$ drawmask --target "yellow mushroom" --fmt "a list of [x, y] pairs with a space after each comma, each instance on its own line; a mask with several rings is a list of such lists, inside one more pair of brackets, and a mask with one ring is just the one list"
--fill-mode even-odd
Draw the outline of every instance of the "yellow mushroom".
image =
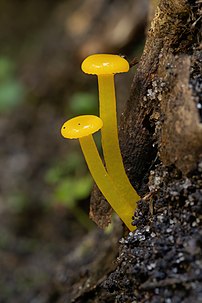
[[75, 139], [79, 139], [80, 144], [89, 169], [94, 180], [102, 193], [114, 210], [125, 224], [131, 232], [136, 228], [131, 225], [132, 217], [134, 212], [134, 208], [129, 204], [122, 194], [116, 187], [113, 181], [107, 172], [103, 164], [94, 141], [92, 134], [96, 132], [103, 127], [103, 122], [99, 117], [91, 115], [86, 115], [73, 118], [64, 123], [61, 129], [61, 133], [64, 138]]
[[108, 173], [112, 178], [118, 189], [123, 194], [125, 198], [131, 206], [135, 207], [137, 202], [140, 198], [132, 186], [125, 172], [123, 162], [119, 145], [117, 121], [116, 105], [116, 101], [114, 83], [114, 74], [123, 72], [127, 72], [129, 69], [129, 65], [127, 61], [123, 58], [117, 55], [101, 54], [96, 54], [88, 57], [84, 60], [81, 67], [84, 72], [88, 74], [94, 74], [98, 76], [98, 80], [100, 108], [100, 117], [103, 122], [103, 127], [101, 131], [102, 137], [102, 145], [104, 157]]

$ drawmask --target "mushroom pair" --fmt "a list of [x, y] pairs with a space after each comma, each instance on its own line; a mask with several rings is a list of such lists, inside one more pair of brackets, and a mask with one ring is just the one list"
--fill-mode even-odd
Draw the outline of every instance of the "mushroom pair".
[[[90, 171], [96, 183], [103, 194], [112, 207], [128, 228], [132, 231], [134, 228], [131, 224], [132, 217], [136, 204], [139, 199], [138, 195], [132, 186], [125, 172], [119, 145], [116, 109], [116, 103], [114, 83], [114, 73], [127, 72], [129, 69], [129, 63], [123, 58], [116, 55], [111, 55], [99, 54], [87, 57], [82, 64], [82, 70], [88, 74], [96, 74], [98, 77], [99, 97], [100, 105], [100, 118], [90, 115], [82, 116], [74, 118], [64, 123], [61, 130], [63, 137], [72, 139], [74, 138], [78, 138], [87, 163]], [[101, 129], [102, 145], [104, 157], [106, 165], [106, 170], [103, 164], [100, 157], [93, 139], [92, 134], [98, 130]]]

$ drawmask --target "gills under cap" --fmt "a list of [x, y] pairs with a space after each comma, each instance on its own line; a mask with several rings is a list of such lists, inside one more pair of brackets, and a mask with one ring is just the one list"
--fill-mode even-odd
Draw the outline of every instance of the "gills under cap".
[[85, 73], [90, 74], [102, 75], [109, 74], [113, 74], [117, 73], [126, 72], [129, 70], [129, 63], [122, 57], [117, 55], [107, 54], [93, 54], [95, 55], [91, 55], [84, 60], [81, 66], [81, 68]]
[[64, 138], [73, 139], [78, 139], [92, 134], [96, 132], [102, 128], [103, 124], [102, 120], [98, 117], [93, 115], [83, 115], [71, 119], [65, 122], [62, 127], [61, 129], [61, 133]]

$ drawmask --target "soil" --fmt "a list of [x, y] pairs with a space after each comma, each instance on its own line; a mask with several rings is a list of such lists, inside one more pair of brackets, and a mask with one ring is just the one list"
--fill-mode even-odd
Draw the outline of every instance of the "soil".
[[202, 203], [202, 163], [200, 163], [197, 170], [192, 173], [187, 177], [182, 178], [180, 173], [174, 167], [168, 168], [159, 165], [155, 171], [151, 172], [149, 185], [151, 193], [139, 202], [139, 206], [135, 214], [133, 223], [137, 226], [135, 233], [130, 233], [128, 237], [120, 239], [120, 251], [118, 259], [118, 265], [116, 271], [110, 274], [108, 278], [103, 285], [109, 292], [112, 292], [117, 303], [130, 302], [142, 302], [146, 303], [169, 302], [177, 303], [184, 302], [202, 302], [202, 231], [201, 227]]

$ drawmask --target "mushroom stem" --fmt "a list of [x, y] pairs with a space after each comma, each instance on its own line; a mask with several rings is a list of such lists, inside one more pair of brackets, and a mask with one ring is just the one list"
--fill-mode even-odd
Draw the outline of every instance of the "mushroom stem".
[[131, 207], [135, 208], [137, 202], [140, 198], [132, 186], [125, 172], [119, 144], [118, 133], [117, 119], [116, 108], [116, 102], [114, 82], [114, 74], [108, 74], [106, 75], [98, 75], [98, 81], [100, 105], [100, 117], [103, 122], [103, 126], [101, 130], [102, 138], [102, 144], [103, 152], [107, 170], [112, 179], [118, 189], [122, 194], [127, 201], [127, 204], [130, 204]]
[[114, 182], [107, 172], [102, 162], [97, 149], [94, 141], [92, 135], [88, 135], [88, 136], [80, 138], [79, 139], [80, 144], [89, 169], [93, 178], [95, 181], [98, 187], [104, 196], [118, 215], [126, 225], [130, 231], [134, 231], [135, 227], [131, 225], [132, 215], [134, 211], [134, 205], [129, 205], [128, 200], [124, 196], [122, 192], [115, 186]]

